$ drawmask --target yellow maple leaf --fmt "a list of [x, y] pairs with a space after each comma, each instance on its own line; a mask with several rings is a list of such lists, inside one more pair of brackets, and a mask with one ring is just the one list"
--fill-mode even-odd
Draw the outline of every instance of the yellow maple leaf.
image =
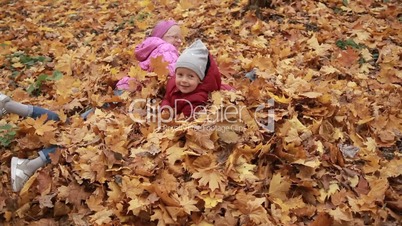
[[326, 65], [320, 68], [320, 72], [321, 72], [326, 75], [331, 74], [339, 74], [341, 73], [338, 69], [331, 66]]
[[365, 161], [366, 161], [363, 167], [363, 172], [366, 174], [372, 173], [377, 171], [380, 167], [380, 162], [384, 161], [375, 153], [368, 153], [367, 155], [363, 155], [361, 158]]
[[260, 20], [257, 20], [255, 24], [251, 26], [251, 30], [253, 34], [257, 34], [257, 35], [263, 31], [266, 30], [265, 23]]
[[282, 177], [280, 173], [276, 173], [278, 174], [274, 174], [271, 180], [268, 193], [271, 197], [275, 198], [279, 198], [283, 200], [289, 199], [287, 197], [287, 192], [288, 192], [290, 188], [291, 182], [287, 181], [287, 179], [286, 177]]
[[139, 1], [138, 4], [142, 7], [146, 7], [151, 4], [152, 4], [150, 0], [141, 0], [143, 1]]
[[314, 99], [312, 98], [317, 98], [323, 95], [322, 93], [318, 92], [317, 92], [309, 91], [311, 92], [307, 92], [299, 94], [299, 96], [308, 97], [306, 98], [310, 98]]
[[151, 221], [153, 221], [158, 220], [158, 224], [163, 225], [169, 225], [177, 223], [177, 222], [174, 221], [166, 209], [166, 208], [161, 205], [159, 209], [155, 209], [153, 210], [154, 214], [152, 215], [151, 216]]
[[86, 201], [87, 206], [88, 204], [89, 209], [91, 209], [93, 211], [100, 211], [104, 209], [104, 206], [102, 205], [103, 199], [102, 201], [102, 197], [92, 194]]
[[[214, 208], [216, 206], [223, 201], [223, 197], [214, 193], [214, 192], [201, 191], [201, 197], [204, 201], [205, 202], [204, 207], [208, 209]], [[204, 195], [205, 194], [207, 195]]]
[[137, 21], [139, 20], [135, 21], [135, 25], [141, 30], [144, 30], [148, 28], [149, 26], [149, 22], [147, 20], [141, 21]]
[[249, 37], [249, 33], [250, 35], [249, 29], [248, 29], [245, 27], [243, 27], [239, 34], [240, 36], [241, 37], [245, 39], [246, 39]]
[[253, 200], [249, 200], [247, 203], [247, 204], [249, 211], [248, 215], [252, 221], [258, 225], [272, 225], [272, 221], [271, 223], [267, 215], [268, 215], [266, 210], [262, 205], [266, 200], [266, 198], [264, 197], [262, 198], [256, 198]]
[[180, 3], [179, 4], [183, 10], [187, 10], [188, 9], [193, 8], [199, 5], [196, 0], [180, 0]]
[[39, 30], [44, 31], [52, 32], [55, 30], [49, 27], [40, 26], [39, 29]]
[[121, 189], [122, 193], [125, 193], [128, 198], [134, 199], [141, 194], [144, 190], [141, 186], [141, 182], [138, 178], [134, 177], [125, 176], [122, 178], [122, 182]]
[[322, 203], [324, 203], [326, 199], [330, 197], [332, 195], [336, 193], [340, 189], [339, 186], [336, 181], [332, 181], [330, 184], [328, 189], [327, 190], [323, 188], [322, 188], [319, 190], [320, 194], [320, 196], [316, 198]]
[[199, 179], [199, 184], [202, 186], [208, 186], [212, 192], [213, 191], [219, 188], [224, 191], [225, 186], [225, 182], [226, 180], [223, 174], [218, 171], [212, 168], [208, 168], [210, 169], [203, 169], [193, 173], [192, 177], [195, 179]]
[[70, 97], [70, 95], [75, 93], [76, 91], [80, 89], [82, 82], [78, 79], [72, 76], [65, 75], [59, 80], [55, 82], [55, 89], [58, 95], [64, 98], [67, 98], [69, 102], [70, 101], [79, 102], [79, 100], [75, 98]]
[[346, 206], [342, 205], [342, 208], [338, 206], [335, 210], [329, 210], [328, 213], [333, 217], [335, 221], [340, 222], [344, 222], [344, 221], [348, 222], [353, 220], [353, 216], [351, 212]]
[[168, 162], [170, 165], [174, 165], [177, 160], [181, 160], [184, 154], [184, 152], [186, 149], [187, 148], [182, 148], [177, 145], [176, 145], [169, 147], [166, 151]]
[[268, 42], [268, 40], [262, 35], [261, 35], [257, 37], [252, 39], [251, 43], [254, 47], [261, 48], [267, 48]]
[[[31, 176], [28, 180], [29, 181], [26, 181], [23, 187], [20, 191], [20, 196], [23, 197], [27, 197], [27, 196], [29, 192], [31, 187], [36, 180], [38, 176], [38, 175], [36, 172], [35, 174]], [[26, 202], [23, 199], [22, 203], [24, 203], [28, 202], [28, 200], [26, 200]]]
[[181, 217], [185, 215], [184, 208], [182, 207], [170, 206], [166, 206], [166, 209], [169, 214], [172, 218], [173, 220], [177, 222], [178, 217]]
[[313, 36], [307, 41], [307, 45], [308, 44], [310, 48], [315, 49], [319, 49], [320, 47], [320, 43], [319, 45], [318, 41], [314, 33]]
[[290, 98], [286, 98], [283, 94], [281, 97], [272, 93], [268, 91], [267, 92], [267, 93], [269, 96], [275, 100], [275, 102], [286, 104], [289, 104], [290, 103], [292, 99]]
[[315, 50], [316, 54], [320, 56], [326, 54], [327, 51], [332, 48], [332, 46], [327, 44], [319, 44], [317, 39], [314, 33], [313, 35], [307, 42], [307, 43], [310, 47], [310, 48]]
[[258, 131], [259, 127], [254, 117], [253, 118], [251, 113], [246, 107], [242, 106], [239, 108], [241, 109], [240, 116], [241, 120], [247, 125], [247, 129], [250, 130], [254, 131]]
[[[271, 207], [272, 214], [274, 217], [278, 219], [285, 225], [290, 224], [288, 223], [292, 220], [291, 219], [289, 216], [290, 205], [289, 207], [290, 200], [293, 201], [293, 199], [288, 200], [286, 201], [282, 201], [282, 199], [278, 198], [273, 198], [273, 203], [277, 204]], [[277, 206], [281, 207], [279, 208], [281, 209], [277, 209]]]
[[140, 211], [144, 209], [144, 207], [148, 205], [149, 204], [145, 199], [138, 197], [131, 197], [131, 199], [128, 203], [129, 205], [128, 210], [130, 210], [132, 211], [134, 215], [138, 215], [140, 212]]
[[122, 127], [121, 127], [118, 129], [114, 129], [109, 126], [106, 133], [107, 133], [107, 136], [105, 138], [105, 142], [111, 149], [113, 151], [117, 153], [119, 153], [123, 155], [127, 155], [128, 154], [128, 150], [126, 146], [127, 136], [126, 131], [123, 131]]
[[223, 103], [223, 98], [221, 92], [218, 91], [214, 91], [213, 93], [212, 91], [211, 98], [213, 105], [214, 105], [218, 108], [220, 108]]
[[114, 68], [116, 67], [112, 68], [111, 68], [109, 72], [112, 74], [110, 75], [115, 75], [119, 73], [120, 72], [119, 68]]
[[188, 140], [194, 142], [194, 143], [199, 145], [204, 148], [212, 150], [215, 146], [213, 141], [211, 140], [211, 136], [214, 131], [210, 130], [209, 130], [206, 128], [202, 128], [201, 130], [189, 129], [187, 132], [187, 136], [186, 136]]
[[239, 159], [238, 157], [237, 163], [234, 168], [238, 174], [238, 178], [234, 179], [239, 182], [246, 181], [252, 183], [259, 179], [255, 174], [256, 165], [247, 163], [246, 159], [242, 156]]
[[137, 67], [131, 66], [129, 70], [128, 74], [130, 77], [135, 78], [137, 73], [138, 69]]
[[287, 143], [291, 143], [296, 145], [300, 145], [301, 141], [302, 141], [300, 137], [296, 128], [290, 127], [286, 134], [282, 134], [284, 135], [284, 141]]
[[366, 178], [370, 185], [371, 189], [367, 195], [361, 195], [360, 199], [358, 199], [357, 203], [359, 204], [362, 211], [367, 210], [369, 211], [377, 208], [375, 207], [377, 202], [381, 202], [384, 200], [385, 194], [390, 185], [389, 186], [388, 178], [378, 178], [375, 176], [367, 176]]
[[382, 176], [386, 178], [391, 177], [397, 177], [402, 174], [402, 159], [398, 158], [400, 159], [394, 158], [396, 159], [393, 159], [386, 164], [386, 167], [381, 168], [381, 170], [380, 171]]
[[102, 225], [110, 223], [112, 221], [111, 216], [113, 215], [113, 211], [111, 210], [105, 209], [100, 211], [99, 211], [94, 214], [90, 216], [92, 224], [93, 223], [95, 223], [99, 225]]
[[162, 81], [167, 79], [168, 74], [169, 76], [169, 71], [167, 65], [168, 67], [169, 63], [163, 60], [163, 56], [160, 55], [160, 56], [153, 58], [150, 59], [150, 64], [153, 71], [154, 72], [155, 72]]
[[113, 202], [117, 203], [121, 201], [122, 200], [124, 196], [122, 194], [120, 187], [116, 182], [112, 181], [113, 182], [109, 182], [108, 185], [109, 191], [108, 189], [107, 194], [108, 202]]
[[59, 59], [55, 67], [58, 70], [65, 73], [65, 74], [69, 76], [72, 75], [73, 61], [73, 55], [63, 54]]
[[265, 71], [274, 72], [273, 69], [274, 68], [275, 68], [273, 64], [273, 59], [269, 57], [265, 56], [260, 56], [258, 55], [253, 58], [251, 64], [254, 66], [252, 67], [256, 67], [262, 71]]
[[[74, 169], [80, 177], [90, 180], [92, 182], [94, 182], [96, 177], [96, 172], [95, 172], [90, 164], [80, 163], [82, 164], [77, 164]], [[95, 158], [94, 160], [96, 161]]]
[[11, 65], [15, 68], [23, 68], [24, 66], [22, 63], [18, 62], [15, 63]]
[[361, 53], [361, 55], [364, 59], [365, 61], [369, 61], [373, 59], [372, 55], [368, 49], [367, 48], [363, 48], [365, 49], [362, 49], [360, 55]]
[[34, 128], [35, 128], [35, 133], [40, 136], [43, 136], [45, 133], [54, 131], [56, 128], [54, 127], [55, 121], [51, 120], [50, 120], [46, 122], [47, 118], [47, 115], [45, 114], [36, 119], [36, 120], [32, 118], [28, 118], [26, 119], [26, 123]]
[[183, 195], [179, 197], [179, 202], [181, 206], [182, 206], [184, 210], [187, 214], [191, 214], [191, 212], [197, 212], [201, 211], [196, 207], [196, 204], [199, 202], [196, 200], [191, 198], [186, 195]]
[[314, 159], [298, 159], [298, 160], [293, 162], [292, 164], [298, 164], [313, 168], [314, 169], [315, 169], [321, 165], [321, 161], [317, 158], [312, 158]]
[[352, 177], [348, 177], [348, 181], [349, 181], [351, 187], [354, 187], [352, 188], [356, 187], [359, 182], [359, 176], [356, 175]]
[[353, 28], [352, 34], [356, 34], [356, 38], [352, 39], [358, 43], [358, 44], [363, 43], [370, 38], [371, 35], [372, 34], [364, 30], [354, 30]]

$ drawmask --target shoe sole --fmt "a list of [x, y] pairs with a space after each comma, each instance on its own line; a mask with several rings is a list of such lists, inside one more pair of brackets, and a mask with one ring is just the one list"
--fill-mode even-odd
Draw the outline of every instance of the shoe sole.
[[[14, 192], [18, 192], [18, 191], [15, 186], [14, 182], [16, 177], [15, 172], [17, 168], [18, 162], [18, 158], [14, 157], [12, 157], [11, 163], [11, 178], [12, 188]], [[12, 169], [15, 169], [14, 172]]]

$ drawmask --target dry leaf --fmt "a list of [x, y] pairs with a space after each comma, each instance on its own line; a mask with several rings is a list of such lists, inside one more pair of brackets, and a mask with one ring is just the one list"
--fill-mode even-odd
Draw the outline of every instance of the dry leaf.
[[283, 200], [286, 200], [287, 198], [287, 194], [290, 188], [291, 183], [288, 181], [286, 181], [286, 178], [281, 176], [279, 173], [278, 174], [274, 174], [271, 180], [268, 193], [271, 197], [275, 198], [279, 198]]

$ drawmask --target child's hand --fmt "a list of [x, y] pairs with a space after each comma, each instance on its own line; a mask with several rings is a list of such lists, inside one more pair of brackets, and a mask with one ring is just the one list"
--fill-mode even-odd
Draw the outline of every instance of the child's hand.
[[128, 91], [132, 92], [139, 91], [143, 88], [142, 87], [141, 82], [140, 82], [136, 79], [135, 78], [131, 78], [128, 82]]
[[161, 118], [165, 120], [169, 119], [170, 117], [170, 113], [168, 109], [163, 109], [161, 113]]
[[161, 113], [161, 117], [163, 120], [162, 122], [167, 125], [169, 126], [173, 126], [177, 125], [174, 119], [170, 113], [171, 112], [167, 109], [163, 109]]

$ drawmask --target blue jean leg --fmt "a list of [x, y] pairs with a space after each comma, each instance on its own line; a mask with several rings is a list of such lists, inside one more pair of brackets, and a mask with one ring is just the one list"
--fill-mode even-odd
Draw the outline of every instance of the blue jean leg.
[[58, 147], [54, 145], [53, 145], [49, 147], [41, 150], [41, 151], [37, 152], [39, 153], [39, 155], [44, 162], [50, 162], [50, 158], [49, 155], [50, 153], [54, 153], [57, 149]]
[[46, 109], [39, 107], [33, 106], [33, 111], [31, 117], [35, 119], [38, 118], [43, 115], [46, 114], [48, 118], [47, 119], [47, 120], [51, 120], [58, 121], [60, 120], [59, 116], [55, 113], [47, 109]]

